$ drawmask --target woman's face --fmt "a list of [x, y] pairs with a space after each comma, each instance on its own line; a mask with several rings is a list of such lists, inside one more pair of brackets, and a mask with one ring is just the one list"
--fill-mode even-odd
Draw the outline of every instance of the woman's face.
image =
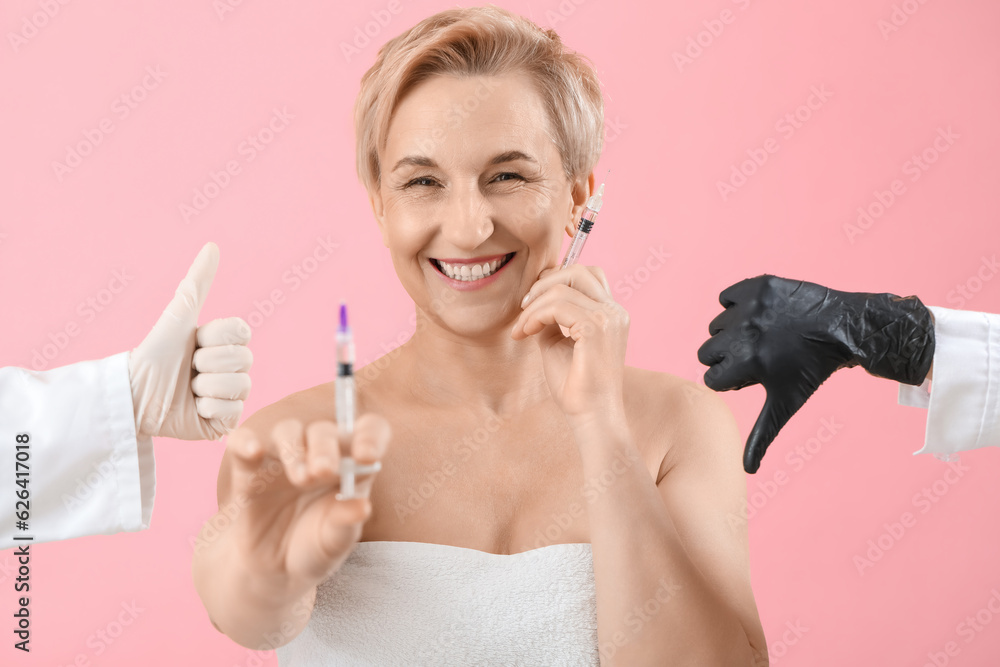
[[386, 146], [379, 156], [382, 169], [380, 186], [372, 196], [372, 206], [398, 276], [419, 309], [447, 329], [466, 336], [496, 332], [511, 324], [521, 311], [520, 302], [542, 270], [558, 265], [562, 234], [573, 235], [593, 179], [571, 183], [565, 175], [559, 151], [551, 138], [550, 123], [541, 99], [527, 75], [511, 74], [498, 77], [470, 78], [437, 75], [417, 85], [399, 103], [390, 124]]

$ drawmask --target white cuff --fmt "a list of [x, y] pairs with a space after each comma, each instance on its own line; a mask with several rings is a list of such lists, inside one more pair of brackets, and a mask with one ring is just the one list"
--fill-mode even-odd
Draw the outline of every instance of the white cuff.
[[[900, 386], [899, 404], [921, 406], [925, 400], [928, 413], [924, 447], [914, 454], [930, 453], [944, 457], [963, 451], [991, 445], [1000, 446], [1000, 317], [981, 313], [929, 307], [935, 318], [935, 349], [933, 365], [933, 386], [928, 396], [921, 396], [921, 388]], [[927, 381], [921, 386], [925, 394]]]
[[138, 531], [149, 527], [155, 495], [155, 467], [152, 439], [147, 436], [137, 438], [128, 364], [128, 351], [107, 358], [106, 374], [101, 384], [108, 394], [105, 403], [108, 407], [109, 431], [113, 436], [114, 453], [111, 459], [114, 463], [120, 496], [119, 503], [119, 522], [121, 531]]
[[930, 400], [929, 380], [925, 378], [922, 384], [917, 386], [901, 383], [899, 383], [898, 399], [898, 404], [908, 406], [928, 409]]

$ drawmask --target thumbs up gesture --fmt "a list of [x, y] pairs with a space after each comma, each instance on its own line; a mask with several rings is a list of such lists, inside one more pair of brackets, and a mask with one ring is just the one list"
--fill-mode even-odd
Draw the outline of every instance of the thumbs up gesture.
[[252, 354], [246, 346], [250, 338], [250, 327], [239, 317], [213, 320], [199, 327], [198, 318], [215, 275], [219, 260], [219, 248], [213, 243], [207, 243], [201, 250], [164, 311], [148, 335], [129, 355], [129, 368], [137, 435], [160, 436], [189, 440], [218, 439], [237, 426], [250, 388], [249, 370], [252, 363]]
[[933, 319], [929, 311], [916, 296], [903, 298], [890, 294], [840, 292], [813, 283], [763, 275], [730, 286], [720, 294], [720, 302], [726, 309], [709, 324], [710, 339], [698, 349], [698, 361], [710, 367], [704, 377], [706, 385], [719, 392], [761, 383], [766, 391], [766, 401], [747, 441], [744, 453], [744, 470], [755, 473], [765, 452], [787, 421], [837, 369], [861, 365], [869, 374], [919, 386], [927, 375], [932, 362], [935, 345]]

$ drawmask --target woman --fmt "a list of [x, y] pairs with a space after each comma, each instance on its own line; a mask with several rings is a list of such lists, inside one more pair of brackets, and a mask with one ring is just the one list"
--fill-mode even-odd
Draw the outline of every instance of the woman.
[[567, 52], [555, 34], [496, 7], [448, 10], [431, 17], [385, 45], [363, 81], [356, 105], [359, 173], [396, 272], [415, 305], [417, 330], [378, 373], [360, 369], [359, 414], [351, 452], [359, 462], [382, 461], [382, 472], [358, 483], [371, 499], [337, 501], [337, 447], [332, 382], [294, 394], [256, 413], [230, 435], [219, 478], [220, 514], [203, 529], [194, 564], [195, 585], [215, 626], [245, 647], [277, 648], [282, 664], [475, 664], [732, 665], [767, 664], [766, 648], [750, 584], [746, 525], [729, 520], [745, 507], [745, 480], [739, 464], [739, 435], [728, 408], [706, 388], [673, 376], [624, 366], [629, 316], [614, 300], [599, 267], [576, 265], [557, 271], [562, 233], [572, 236], [592, 189], [603, 129], [603, 109], [597, 77], [578, 55]]

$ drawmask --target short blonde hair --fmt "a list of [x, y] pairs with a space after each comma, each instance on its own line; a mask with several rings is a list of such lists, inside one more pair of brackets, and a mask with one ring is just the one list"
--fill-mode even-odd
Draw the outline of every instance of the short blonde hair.
[[493, 5], [482, 7], [448, 9], [425, 19], [404, 33], [387, 42], [379, 51], [375, 63], [363, 76], [354, 111], [358, 176], [370, 193], [380, 184], [381, 171], [378, 154], [385, 146], [392, 115], [405, 94], [422, 81], [439, 74], [462, 76], [492, 76], [524, 71], [535, 82], [549, 116], [566, 175], [570, 180], [589, 174], [599, 157], [603, 146], [604, 109], [599, 81], [592, 67], [583, 56], [567, 49], [553, 30], [544, 30], [527, 19]]

